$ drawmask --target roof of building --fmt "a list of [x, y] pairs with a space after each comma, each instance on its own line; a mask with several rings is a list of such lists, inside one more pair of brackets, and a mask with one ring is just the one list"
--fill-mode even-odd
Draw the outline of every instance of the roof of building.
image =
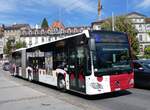
[[51, 28], [55, 28], [64, 29], [65, 27], [60, 21], [56, 21], [52, 23]]
[[[149, 19], [145, 18], [147, 17], [147, 16], [137, 12], [133, 12], [129, 13], [125, 15], [122, 16], [130, 16], [136, 14], [134, 15], [143, 16], [141, 17], [148, 19], [146, 20], [148, 21], [146, 22], [150, 22], [149, 20], [150, 20], [150, 18], [147, 18]], [[108, 19], [109, 18], [106, 19], [97, 21], [93, 22], [92, 21], [92, 26], [95, 24], [102, 24], [102, 23], [107, 21]]]
[[132, 12], [130, 13], [129, 13], [125, 16], [129, 16], [134, 14], [144, 17], [145, 17], [147, 16], [138, 12]]
[[145, 21], [146, 23], [150, 23], [150, 18], [146, 18]]
[[15, 24], [11, 26], [14, 27], [19, 27], [17, 28], [21, 27], [19, 28], [26, 27], [30, 27], [30, 25], [28, 24]]
[[105, 20], [101, 20], [93, 22], [92, 23], [92, 28], [94, 24], [101, 24], [109, 20], [107, 19], [103, 19]]
[[7, 30], [19, 30], [19, 29], [27, 27], [30, 28], [30, 25], [28, 24], [16, 24], [9, 26], [5, 26], [4, 29]]
[[83, 27], [83, 29], [87, 28], [85, 29], [90, 28], [92, 27], [88, 26], [79, 26], [77, 27], [68, 27], [64, 28], [67, 30], [68, 29], [82, 29]]

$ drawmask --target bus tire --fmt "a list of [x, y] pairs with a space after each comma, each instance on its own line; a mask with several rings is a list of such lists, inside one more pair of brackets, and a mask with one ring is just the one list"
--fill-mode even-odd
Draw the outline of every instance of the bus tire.
[[66, 86], [65, 79], [63, 75], [59, 75], [58, 78], [57, 83], [57, 87], [60, 91], [65, 92], [66, 90]]

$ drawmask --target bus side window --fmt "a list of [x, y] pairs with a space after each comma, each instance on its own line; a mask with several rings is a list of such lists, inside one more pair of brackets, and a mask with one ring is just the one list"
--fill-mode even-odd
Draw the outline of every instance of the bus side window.
[[58, 51], [60, 52], [55, 52], [54, 55], [54, 64], [53, 69], [62, 68], [63, 69], [66, 64], [66, 60], [65, 56], [66, 56], [64, 51]]
[[80, 46], [82, 47], [77, 48], [77, 64], [79, 67], [80, 71], [82, 71], [84, 75], [87, 75], [87, 68], [88, 70], [87, 63], [87, 52], [85, 47], [84, 46]]
[[75, 51], [71, 51], [69, 57], [69, 64], [75, 66], [76, 62], [76, 52]]
[[78, 65], [83, 66], [85, 63], [84, 64], [85, 60], [84, 48], [83, 47], [79, 47], [77, 50], [77, 60], [78, 58], [77, 63]]

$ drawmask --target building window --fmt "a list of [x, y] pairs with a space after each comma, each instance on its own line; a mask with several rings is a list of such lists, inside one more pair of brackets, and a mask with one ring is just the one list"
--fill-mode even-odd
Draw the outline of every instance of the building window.
[[39, 38], [35, 37], [35, 44], [38, 44], [38, 39]]
[[29, 46], [33, 45], [32, 44], [32, 38], [29, 38]]
[[51, 41], [51, 37], [49, 37], [49, 41]]
[[101, 28], [100, 24], [98, 27], [98, 30], [102, 29]]
[[136, 22], [137, 22], [137, 19], [133, 20]]
[[29, 46], [33, 45], [32, 44], [32, 41], [29, 41]]
[[139, 41], [143, 41], [143, 36], [141, 35], [139, 35]]
[[150, 45], [145, 45], [145, 48], [150, 47]]
[[136, 19], [132, 19], [133, 23], [135, 20]]
[[139, 19], [140, 22], [143, 22], [143, 19]]
[[140, 28], [143, 26], [140, 24], [139, 27]]
[[44, 42], [44, 37], [42, 37], [42, 42]]

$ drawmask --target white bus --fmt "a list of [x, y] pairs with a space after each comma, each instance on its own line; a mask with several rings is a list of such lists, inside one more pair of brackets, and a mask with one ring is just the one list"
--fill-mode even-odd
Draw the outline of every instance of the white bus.
[[134, 87], [134, 75], [132, 67], [131, 54], [130, 49], [130, 45], [128, 37], [125, 33], [116, 32], [100, 31], [85, 31], [75, 35], [67, 36], [64, 38], [46, 43], [42, 44], [29, 48], [25, 48], [15, 51], [12, 55], [12, 59], [14, 63], [14, 75], [22, 77], [32, 81], [37, 81], [51, 85], [56, 86], [61, 90], [69, 90], [78, 92], [84, 94], [89, 95], [93, 95], [107, 93], [117, 91], [125, 90]]

